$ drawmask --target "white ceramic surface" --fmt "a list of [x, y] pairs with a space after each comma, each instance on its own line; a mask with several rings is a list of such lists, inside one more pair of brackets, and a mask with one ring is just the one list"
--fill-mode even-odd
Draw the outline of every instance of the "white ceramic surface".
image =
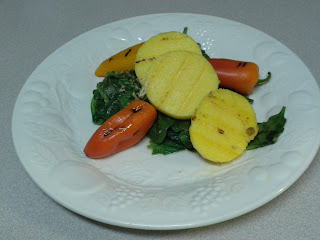
[[[27, 172], [40, 188], [56, 201], [71, 210], [89, 218], [113, 225], [143, 229], [177, 229], [197, 227], [216, 223], [236, 217], [255, 209], [274, 198], [290, 186], [302, 175], [313, 159], [318, 149], [320, 141], [320, 129], [318, 125], [320, 121], [320, 98], [319, 89], [313, 76], [297, 56], [281, 43], [263, 32], [236, 22], [211, 16], [177, 13], [140, 16], [119, 21], [99, 27], [81, 35], [61, 47], [45, 59], [27, 80], [18, 97], [13, 114], [12, 125], [13, 140], [20, 159]], [[104, 160], [90, 160], [82, 153], [85, 144], [97, 127], [91, 122], [90, 105], [93, 90], [98, 82], [103, 79], [94, 76], [94, 71], [103, 60], [121, 50], [145, 40], [158, 33], [169, 31], [182, 31], [186, 25], [189, 29], [188, 34], [200, 43], [211, 57], [220, 58], [229, 58], [256, 62], [260, 68], [261, 78], [265, 77], [268, 71], [273, 72], [272, 80], [267, 84], [257, 88], [250, 98], [254, 99], [253, 105], [259, 122], [266, 121], [268, 117], [279, 112], [282, 106], [286, 106], [287, 123], [284, 132], [276, 144], [247, 152], [230, 164], [216, 165], [204, 160], [195, 153], [184, 151], [166, 156], [153, 156], [147, 146], [149, 139], [145, 139], [136, 146]]]

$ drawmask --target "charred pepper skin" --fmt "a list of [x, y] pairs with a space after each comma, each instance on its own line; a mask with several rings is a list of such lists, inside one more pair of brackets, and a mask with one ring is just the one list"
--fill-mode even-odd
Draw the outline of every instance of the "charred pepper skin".
[[89, 158], [98, 159], [106, 157], [124, 150], [138, 143], [147, 133], [156, 119], [157, 115], [156, 109], [150, 104], [142, 100], [135, 100], [126, 107], [103, 123], [92, 136], [85, 147], [84, 152]]

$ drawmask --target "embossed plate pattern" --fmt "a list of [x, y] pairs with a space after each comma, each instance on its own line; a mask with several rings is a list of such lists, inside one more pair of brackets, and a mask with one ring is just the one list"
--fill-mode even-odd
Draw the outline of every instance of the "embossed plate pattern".
[[[69, 209], [89, 218], [105, 223], [132, 228], [149, 229], [182, 229], [208, 225], [234, 218], [257, 208], [280, 194], [302, 175], [313, 159], [318, 149], [320, 140], [320, 127], [319, 89], [314, 78], [307, 68], [296, 55], [280, 42], [260, 31], [240, 23], [216, 17], [192, 14], [171, 13], [141, 16], [119, 21], [96, 28], [75, 38], [58, 49], [42, 62], [27, 80], [18, 97], [13, 114], [12, 125], [13, 138], [17, 153], [25, 169], [37, 185], [52, 198]], [[85, 157], [83, 149], [87, 141], [97, 127], [91, 122], [90, 107], [92, 91], [101, 79], [94, 76], [95, 69], [104, 59], [121, 50], [145, 40], [158, 33], [175, 30], [182, 31], [185, 26], [189, 27], [188, 34], [201, 44], [210, 56], [218, 58], [229, 58], [256, 62], [260, 66], [261, 78], [270, 70], [273, 75], [271, 82], [256, 89], [251, 98], [255, 100], [253, 105], [259, 122], [265, 121], [270, 116], [279, 112], [282, 106], [286, 106], [287, 125], [283, 134], [275, 145], [247, 152], [230, 164], [216, 165], [205, 161], [195, 153], [184, 151], [166, 156], [152, 156], [147, 146], [149, 139], [145, 139], [136, 146], [104, 160], [92, 160]]]

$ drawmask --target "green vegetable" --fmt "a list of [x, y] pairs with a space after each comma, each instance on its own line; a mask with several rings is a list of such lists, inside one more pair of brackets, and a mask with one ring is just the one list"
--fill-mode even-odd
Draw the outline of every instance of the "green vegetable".
[[198, 43], [198, 44], [200, 47], [203, 57], [207, 59], [210, 59], [210, 57], [206, 52], [206, 51], [201, 48], [201, 44]]
[[257, 149], [255, 148], [263, 147], [268, 145], [273, 144], [277, 141], [278, 138], [284, 130], [284, 127], [286, 122], [286, 118], [284, 117], [286, 108], [282, 107], [281, 111], [277, 114], [273, 116], [270, 117], [267, 122], [258, 123], [259, 129], [257, 136], [248, 144], [247, 149], [248, 150]]
[[157, 118], [155, 122], [151, 128], [148, 133], [148, 135], [155, 144], [160, 144], [165, 140], [167, 133], [168, 129], [174, 124], [175, 120], [172, 118], [168, 117], [165, 115], [159, 112], [158, 113]]
[[177, 141], [178, 143], [182, 143], [185, 148], [189, 150], [194, 150], [190, 139], [189, 130], [191, 123], [191, 121], [189, 120], [175, 120], [175, 122], [169, 130], [173, 130], [174, 133], [171, 134], [171, 136], [176, 136], [178, 140]]
[[182, 145], [172, 141], [165, 141], [161, 144], [157, 144], [151, 141], [150, 140], [150, 145], [149, 143], [148, 148], [152, 149], [152, 153], [153, 155], [157, 154], [161, 154], [166, 155], [185, 149]]
[[254, 100], [249, 98], [250, 97], [244, 96], [248, 101], [250, 104], [253, 104]]
[[137, 79], [134, 71], [120, 72], [122, 73], [109, 72], [102, 82], [97, 83], [97, 88], [93, 92], [93, 97], [91, 103], [92, 121], [96, 124], [100, 125], [112, 116], [127, 106], [131, 102], [136, 99], [146, 100], [146, 96], [140, 96], [141, 86]]
[[189, 27], [184, 27], [183, 32], [185, 34], [187, 34], [188, 28]]
[[155, 122], [151, 128], [148, 133], [150, 140], [150, 145], [147, 147], [153, 150], [152, 154], [164, 154], [164, 155], [186, 149], [190, 150], [194, 150], [190, 140], [189, 132], [189, 128], [191, 123], [190, 120], [177, 120], [167, 116], [159, 112], [157, 118]]
[[[205, 57], [207, 59], [211, 58], [210, 57], [206, 52], [204, 52], [206, 51], [201, 48], [201, 44], [199, 42], [198, 44], [201, 50], [203, 57]], [[183, 32], [185, 34], [187, 34], [188, 30], [188, 27], [184, 27]]]

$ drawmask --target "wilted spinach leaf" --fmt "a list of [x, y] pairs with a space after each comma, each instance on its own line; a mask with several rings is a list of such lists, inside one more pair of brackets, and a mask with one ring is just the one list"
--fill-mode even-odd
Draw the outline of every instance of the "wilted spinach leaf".
[[273, 144], [277, 141], [278, 138], [284, 130], [284, 127], [286, 122], [286, 118], [284, 117], [286, 108], [282, 107], [281, 111], [277, 114], [270, 117], [267, 122], [258, 123], [259, 129], [257, 136], [248, 144], [247, 149], [248, 150], [257, 149], [255, 148], [263, 147], [268, 145]]
[[92, 120], [95, 124], [101, 124], [113, 115], [121, 110], [134, 100], [139, 98], [146, 101], [146, 96], [138, 96], [141, 90], [141, 86], [137, 79], [134, 71], [120, 72], [122, 73], [109, 72], [102, 82], [97, 83], [97, 88], [93, 92], [93, 97], [91, 102], [91, 106]]
[[246, 96], [244, 96], [250, 104], [253, 104], [254, 100]]
[[161, 144], [157, 144], [155, 143], [151, 140], [149, 146], [148, 144], [148, 148], [152, 149], [152, 154], [161, 154], [166, 155], [182, 150], [186, 149], [185, 148], [184, 146], [178, 143], [168, 140], [163, 141]]
[[148, 133], [148, 135], [152, 141], [156, 144], [160, 144], [165, 140], [167, 133], [168, 129], [174, 124], [175, 120], [172, 118], [168, 117], [165, 115], [159, 112], [158, 112], [156, 121], [154, 123]]
[[186, 149], [190, 150], [194, 150], [190, 140], [189, 129], [191, 122], [190, 120], [180, 120], [174, 119], [159, 112], [157, 118], [155, 122], [148, 133], [150, 140], [150, 144], [148, 147], [153, 150], [152, 154], [164, 154], [164, 155]]

